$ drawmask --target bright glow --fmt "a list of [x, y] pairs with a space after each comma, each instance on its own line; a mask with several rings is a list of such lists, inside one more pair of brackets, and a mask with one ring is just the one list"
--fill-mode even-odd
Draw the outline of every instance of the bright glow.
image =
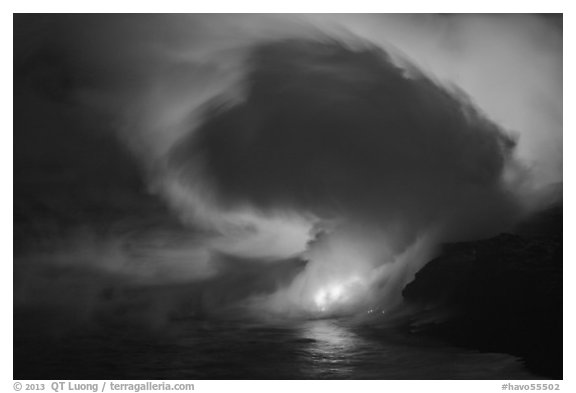
[[414, 242], [411, 246], [399, 253], [386, 243], [388, 233], [340, 226], [309, 243], [308, 251], [304, 254], [307, 264], [291, 283], [271, 294], [255, 295], [247, 304], [257, 313], [263, 313], [273, 316], [316, 319], [366, 313], [374, 315], [394, 306], [401, 300], [401, 291], [404, 285], [432, 254], [434, 242], [433, 231]]
[[344, 304], [352, 301], [359, 290], [361, 284], [361, 280], [359, 277], [355, 277], [346, 281], [327, 285], [319, 289], [314, 296], [314, 302], [317, 308], [322, 312], [326, 311], [335, 306]]
[[323, 288], [318, 291], [314, 299], [315, 303], [321, 311], [325, 311], [328, 305], [332, 303], [337, 302], [342, 296], [344, 292], [344, 287], [341, 285], [337, 285], [327, 288]]

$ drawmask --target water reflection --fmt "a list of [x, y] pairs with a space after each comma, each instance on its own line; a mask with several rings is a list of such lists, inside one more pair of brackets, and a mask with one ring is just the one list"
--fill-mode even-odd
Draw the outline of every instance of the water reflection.
[[308, 321], [300, 325], [297, 329], [298, 340], [301, 345], [297, 361], [300, 374], [299, 378], [326, 379], [475, 379], [513, 377], [518, 379], [533, 378], [514, 357], [502, 354], [482, 354], [455, 348], [446, 347], [438, 343], [418, 341], [395, 333], [389, 329], [355, 324], [335, 319], [323, 319], [325, 320]]
[[55, 376], [63, 379], [351, 379], [534, 379], [515, 358], [502, 354], [478, 353], [426, 342], [374, 325], [360, 325], [337, 319], [266, 324], [243, 321], [201, 320], [181, 320], [175, 323], [174, 331], [161, 330], [144, 334], [140, 326], [115, 326], [68, 336], [65, 340], [52, 340], [33, 335], [24, 337], [21, 329], [17, 331], [14, 350], [17, 367], [15, 374], [20, 379], [48, 379]]
[[352, 378], [354, 373], [353, 357], [361, 348], [366, 346], [366, 341], [356, 334], [350, 329], [338, 323], [334, 320], [317, 320], [315, 321], [310, 321], [302, 325], [298, 332], [302, 342], [307, 344], [305, 352], [301, 358], [304, 365], [302, 372], [310, 378]]

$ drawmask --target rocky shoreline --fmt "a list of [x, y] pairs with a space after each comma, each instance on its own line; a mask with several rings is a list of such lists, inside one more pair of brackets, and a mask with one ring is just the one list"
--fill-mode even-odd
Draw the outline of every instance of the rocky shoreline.
[[487, 352], [503, 352], [521, 357], [529, 370], [546, 378], [562, 379], [563, 330], [562, 263], [562, 207], [553, 207], [511, 233], [502, 234], [486, 240], [445, 245], [440, 256], [428, 263], [403, 290], [405, 302], [418, 308], [408, 327], [411, 333], [438, 338], [448, 343]]

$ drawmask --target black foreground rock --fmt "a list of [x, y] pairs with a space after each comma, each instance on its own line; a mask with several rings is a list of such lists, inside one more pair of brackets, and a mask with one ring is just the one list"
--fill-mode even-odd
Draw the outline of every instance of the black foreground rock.
[[513, 234], [502, 234], [486, 240], [446, 245], [439, 257], [428, 263], [404, 289], [403, 294], [406, 303], [421, 307], [421, 311], [411, 322], [410, 328], [413, 333], [436, 337], [453, 344], [488, 352], [504, 352], [519, 356], [524, 359], [529, 370], [544, 377], [562, 379], [563, 314], [562, 279], [562, 207], [554, 207], [542, 213], [521, 227]]

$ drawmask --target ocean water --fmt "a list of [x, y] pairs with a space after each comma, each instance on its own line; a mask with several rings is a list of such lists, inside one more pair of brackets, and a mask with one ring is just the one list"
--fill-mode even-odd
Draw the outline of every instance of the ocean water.
[[[14, 341], [14, 379], [181, 379], [185, 380], [252, 379], [534, 379], [541, 378], [528, 372], [518, 358], [506, 354], [486, 353], [454, 347], [409, 332], [405, 323], [412, 311], [372, 315], [368, 318], [346, 317], [327, 319], [275, 318], [250, 315], [233, 307], [234, 301], [244, 299], [256, 289], [265, 291], [277, 285], [277, 276], [288, 280], [301, 268], [299, 264], [249, 264], [234, 260], [227, 264], [217, 264], [219, 276], [207, 276], [212, 272], [198, 246], [187, 233], [164, 231], [154, 227], [148, 231], [138, 230], [123, 237], [110, 235], [102, 240], [85, 234], [57, 249], [20, 257], [15, 260]], [[207, 314], [200, 311], [208, 308], [211, 312]]]
[[31, 333], [16, 333], [14, 347], [14, 379], [174, 379], [207, 380], [230, 379], [534, 379], [539, 378], [527, 372], [517, 358], [505, 354], [483, 353], [455, 348], [400, 332], [387, 326], [364, 324], [352, 324], [345, 320], [327, 319], [295, 322], [265, 323], [251, 321], [182, 319], [174, 322], [169, 330], [145, 331], [136, 326], [110, 326], [54, 337], [39, 336]]

